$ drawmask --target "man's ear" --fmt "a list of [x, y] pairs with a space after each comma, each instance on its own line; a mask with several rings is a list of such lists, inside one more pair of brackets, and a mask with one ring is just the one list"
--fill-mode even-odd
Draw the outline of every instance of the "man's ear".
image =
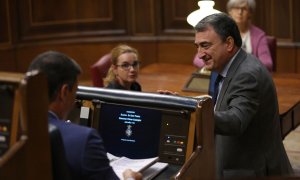
[[226, 41], [227, 47], [227, 51], [231, 52], [232, 50], [233, 52], [234, 46], [235, 46], [233, 37], [229, 36], [230, 37], [227, 37]]
[[59, 99], [62, 101], [64, 101], [68, 94], [69, 90], [69, 88], [67, 84], [63, 84], [60, 89], [59, 92]]

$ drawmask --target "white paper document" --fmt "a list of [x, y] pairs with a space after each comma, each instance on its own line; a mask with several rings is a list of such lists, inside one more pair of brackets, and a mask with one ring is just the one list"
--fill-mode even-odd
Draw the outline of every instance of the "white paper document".
[[123, 179], [123, 173], [126, 169], [130, 169], [137, 172], [141, 172], [143, 175], [143, 179], [147, 180], [152, 178], [156, 176], [159, 172], [166, 168], [168, 164], [167, 163], [163, 163], [157, 162], [159, 158], [158, 157], [143, 159], [132, 159], [125, 157], [118, 157], [113, 155], [109, 153], [107, 153], [107, 155], [110, 161], [110, 164], [117, 175], [120, 179]]
[[158, 162], [157, 162], [151, 166], [143, 171], [142, 174], [143, 176], [143, 180], [150, 180], [154, 178], [155, 177], [168, 166], [168, 163]]

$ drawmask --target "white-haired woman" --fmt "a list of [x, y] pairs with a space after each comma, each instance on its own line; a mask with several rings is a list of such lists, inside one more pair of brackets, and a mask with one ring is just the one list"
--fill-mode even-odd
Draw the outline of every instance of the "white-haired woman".
[[[256, 7], [256, 3], [255, 0], [228, 0], [227, 5], [227, 11], [230, 16], [234, 19], [237, 24], [242, 38], [244, 50], [249, 53], [255, 56], [264, 64], [267, 69], [271, 72], [273, 68], [273, 63], [269, 48], [267, 42], [266, 34], [263, 30], [252, 24], [252, 18], [254, 15]], [[194, 61], [194, 65], [200, 68], [202, 68], [204, 65], [203, 61], [196, 56], [195, 55]]]

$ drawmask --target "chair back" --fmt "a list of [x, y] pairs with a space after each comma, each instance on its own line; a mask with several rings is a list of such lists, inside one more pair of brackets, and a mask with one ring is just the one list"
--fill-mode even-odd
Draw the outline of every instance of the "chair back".
[[103, 78], [105, 78], [109, 69], [111, 65], [111, 54], [109, 53], [103, 56], [94, 64], [90, 67], [90, 70], [92, 78], [92, 85], [95, 87], [102, 87], [104, 86], [103, 82]]
[[[10, 134], [10, 139], [14, 139], [14, 142], [10, 144], [8, 149], [0, 158], [0, 179], [14, 179], [31, 180], [35, 179], [52, 180], [51, 154], [48, 130], [48, 116], [47, 118], [48, 110], [48, 86], [46, 78], [44, 74], [35, 71], [28, 73], [21, 79], [19, 79], [19, 84], [15, 90], [15, 103], [13, 107], [13, 115], [12, 120], [5, 121], [9, 124], [6, 134]], [[13, 73], [0, 73], [0, 82], [17, 84], [16, 78], [20, 75]]]
[[273, 72], [275, 72], [276, 71], [277, 55], [276, 56], [277, 50], [277, 39], [273, 36], [267, 36], [267, 41], [270, 52], [272, 58], [273, 66]]

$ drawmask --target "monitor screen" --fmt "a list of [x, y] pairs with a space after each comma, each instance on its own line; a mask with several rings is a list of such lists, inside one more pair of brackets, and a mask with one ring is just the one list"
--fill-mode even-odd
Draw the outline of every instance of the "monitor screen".
[[140, 158], [148, 158], [158, 156], [159, 150], [159, 145], [161, 122], [162, 114], [160, 110], [148, 108], [134, 106], [124, 105], [109, 103], [104, 103], [102, 102], [100, 107], [99, 120], [99, 132], [103, 138], [105, 147], [108, 152], [116, 156], [125, 156], [129, 158], [139, 159]]
[[12, 85], [8, 84], [4, 84], [0, 83], [0, 156], [1, 156], [6, 152], [9, 147], [10, 138], [11, 124], [13, 113], [13, 109], [14, 97], [15, 87]]

